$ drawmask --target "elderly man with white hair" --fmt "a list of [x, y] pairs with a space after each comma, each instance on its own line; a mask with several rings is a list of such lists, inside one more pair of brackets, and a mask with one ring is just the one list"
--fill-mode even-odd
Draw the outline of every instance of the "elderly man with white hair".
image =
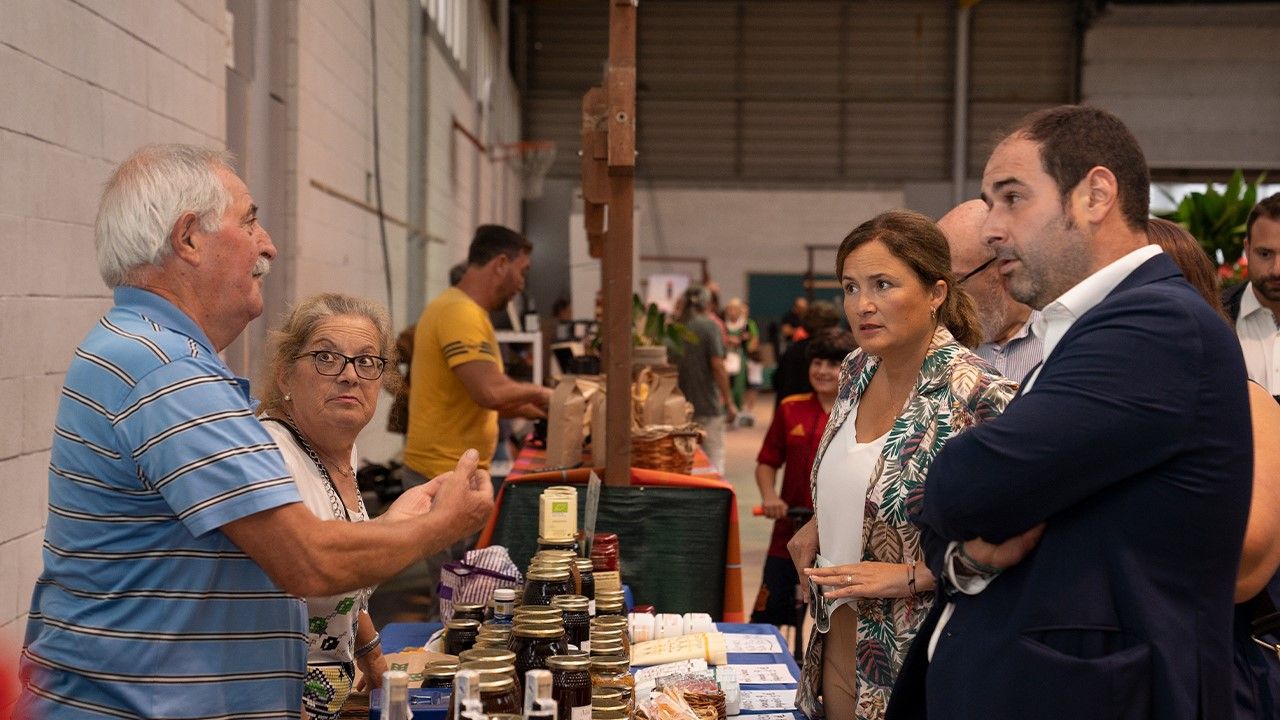
[[41, 574], [34, 591], [20, 669], [19, 717], [299, 717], [307, 652], [307, 625], [300, 596], [327, 595], [381, 582], [421, 557], [479, 528], [493, 507], [489, 480], [475, 469], [474, 452], [449, 472], [407, 496], [376, 522], [321, 521], [305, 507], [272, 438], [255, 418], [247, 380], [235, 376], [218, 355], [263, 309], [261, 282], [277, 252], [257, 218], [257, 206], [223, 153], [193, 146], [167, 145], [140, 149], [114, 172], [103, 194], [95, 230], [101, 276], [114, 291], [114, 306], [87, 334], [71, 361], [58, 407], [48, 477], [48, 513]]
[[1041, 313], [1017, 301], [1011, 296], [995, 266], [995, 252], [982, 237], [981, 227], [989, 212], [983, 200], [974, 199], [958, 205], [941, 218], [937, 224], [944, 234], [950, 247], [953, 271], [960, 283], [975, 300], [983, 333], [982, 342], [973, 352], [990, 363], [1005, 377], [1020, 382], [1043, 357], [1043, 332], [1035, 328]]

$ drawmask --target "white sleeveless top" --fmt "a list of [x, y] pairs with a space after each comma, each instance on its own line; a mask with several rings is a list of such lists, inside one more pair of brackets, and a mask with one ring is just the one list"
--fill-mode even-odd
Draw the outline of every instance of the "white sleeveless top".
[[[855, 427], [858, 407], [854, 405], [826, 448], [817, 472], [814, 503], [818, 522], [820, 564], [829, 565], [853, 564], [861, 561], [865, 504], [870, 481], [888, 433], [866, 443], [857, 443]], [[841, 605], [853, 602], [855, 598], [842, 598], [831, 606], [831, 612]]]

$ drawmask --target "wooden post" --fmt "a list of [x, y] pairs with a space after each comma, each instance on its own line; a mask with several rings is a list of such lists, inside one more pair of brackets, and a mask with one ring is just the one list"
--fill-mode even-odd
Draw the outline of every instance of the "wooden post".
[[612, 485], [630, 485], [630, 432], [632, 419], [631, 374], [632, 293], [633, 283], [634, 206], [636, 47], [636, 0], [610, 0], [609, 60], [602, 87], [589, 90], [583, 98], [583, 179], [584, 219], [593, 257], [601, 257], [603, 306], [602, 344], [607, 396], [606, 406], [605, 483]]

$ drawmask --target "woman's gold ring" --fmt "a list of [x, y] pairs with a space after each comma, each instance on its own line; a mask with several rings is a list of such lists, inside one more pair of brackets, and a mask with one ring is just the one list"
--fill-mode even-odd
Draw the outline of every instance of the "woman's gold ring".
[[846, 575], [846, 585], [851, 585], [852, 583], [852, 578], [851, 573], [850, 575]]

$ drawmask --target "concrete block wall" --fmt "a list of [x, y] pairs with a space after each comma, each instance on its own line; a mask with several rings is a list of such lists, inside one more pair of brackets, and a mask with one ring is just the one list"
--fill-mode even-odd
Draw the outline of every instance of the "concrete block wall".
[[99, 277], [94, 259], [92, 229], [99, 191], [111, 169], [141, 144], [156, 142], [188, 142], [223, 146], [225, 135], [225, 3], [218, 1], [155, 2], [104, 0], [6, 0], [0, 15], [0, 168], [0, 254], [7, 264], [0, 286], [0, 498], [0, 620], [0, 666], [10, 666], [22, 637], [33, 584], [41, 566], [40, 551], [46, 512], [47, 467], [58, 394], [74, 347], [110, 304], [110, 294]]

